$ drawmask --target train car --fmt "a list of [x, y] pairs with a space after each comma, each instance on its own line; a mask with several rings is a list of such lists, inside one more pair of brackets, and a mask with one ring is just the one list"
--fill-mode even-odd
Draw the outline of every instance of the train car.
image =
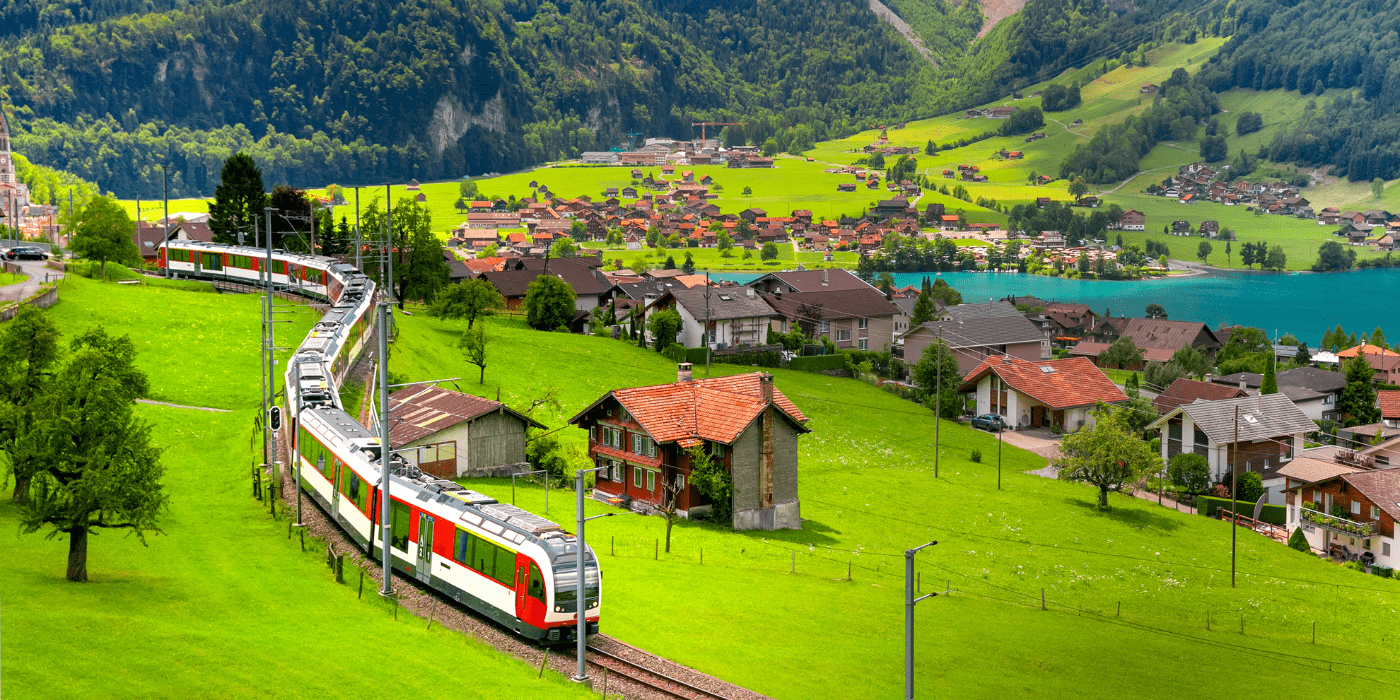
[[[331, 258], [288, 253], [245, 247], [176, 240], [161, 244], [157, 263], [167, 275], [265, 286], [269, 273], [274, 287], [331, 305], [293, 353], [283, 374], [285, 396], [301, 464], [300, 486], [358, 546], [378, 560], [381, 556], [381, 440], [342, 409], [338, 392], [345, 375], [364, 351], [373, 332], [376, 283], [354, 267]], [[554, 523], [450, 482], [428, 476], [391, 454], [389, 535], [393, 567], [527, 638], [544, 643], [564, 643], [576, 639], [578, 540]], [[597, 634], [600, 619], [601, 577], [596, 557], [590, 548], [583, 556], [587, 634]]]
[[[530, 639], [546, 643], [574, 641], [576, 631], [578, 556], [577, 540], [558, 525], [512, 505], [504, 504], [452, 482], [428, 476], [395, 455], [390, 463], [390, 547], [394, 568]], [[377, 559], [382, 556], [381, 454], [380, 441], [341, 410], [330, 406], [303, 410], [299, 437], [303, 488], [357, 544]], [[587, 633], [598, 633], [601, 579], [595, 553], [589, 547], [584, 558]]]

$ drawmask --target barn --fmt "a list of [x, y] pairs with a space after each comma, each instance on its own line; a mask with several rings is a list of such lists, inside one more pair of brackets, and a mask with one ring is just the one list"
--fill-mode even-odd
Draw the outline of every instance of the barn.
[[526, 433], [529, 427], [541, 428], [545, 426], [499, 402], [437, 387], [420, 385], [399, 390], [389, 396], [391, 420], [390, 439], [392, 446], [426, 473], [445, 478], [491, 474], [495, 469], [525, 462]]

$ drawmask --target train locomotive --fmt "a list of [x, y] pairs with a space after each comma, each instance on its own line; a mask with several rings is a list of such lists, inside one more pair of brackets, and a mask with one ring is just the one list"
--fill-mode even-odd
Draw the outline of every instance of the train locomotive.
[[[274, 287], [327, 305], [327, 310], [291, 356], [282, 378], [302, 469], [299, 485], [360, 548], [377, 561], [381, 558], [382, 522], [381, 460], [385, 458], [379, 436], [344, 411], [338, 393], [346, 374], [363, 353], [373, 332], [376, 283], [353, 266], [328, 257], [173, 239], [158, 249], [158, 267], [168, 276], [265, 286], [270, 273]], [[577, 584], [582, 557], [587, 635], [597, 634], [601, 608], [601, 577], [596, 556], [590, 547], [580, 555], [577, 538], [553, 522], [448, 481], [425, 474], [396, 454], [390, 454], [390, 549], [394, 570], [450, 597], [525, 638], [548, 644], [576, 640]]]

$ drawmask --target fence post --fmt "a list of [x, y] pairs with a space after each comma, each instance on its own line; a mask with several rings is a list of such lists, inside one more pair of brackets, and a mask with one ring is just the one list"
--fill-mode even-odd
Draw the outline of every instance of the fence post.
[[360, 571], [357, 599], [362, 599], [364, 576], [364, 570], [362, 567]]
[[791, 568], [790, 573], [795, 574], [795, 550], [791, 550]]
[[847, 581], [849, 582], [851, 581], [852, 565], [851, 561], [848, 560], [848, 564]]
[[1041, 610], [1044, 611], [1046, 610], [1045, 603], [1045, 594], [1043, 586], [1041, 589]]
[[654, 541], [654, 560], [659, 561], [659, 538]]
[[537, 675], [537, 679], [542, 679], [542, 674], [544, 669], [547, 664], [549, 653], [549, 648], [547, 645], [544, 649], [544, 655], [541, 662], [538, 674]]
[[1316, 623], [1314, 620], [1312, 623], [1312, 644], [1316, 644]]
[[700, 548], [699, 549], [699, 562], [702, 566], [703, 564], [703, 547], [702, 547]]
[[335, 570], [336, 582], [340, 584], [344, 584], [343, 573], [343, 565], [344, 555], [338, 555], [336, 558]]
[[615, 557], [615, 535], [610, 537], [610, 555]]

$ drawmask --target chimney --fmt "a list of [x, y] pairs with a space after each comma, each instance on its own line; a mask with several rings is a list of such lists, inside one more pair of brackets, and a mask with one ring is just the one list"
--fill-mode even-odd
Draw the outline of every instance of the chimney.
[[1247, 386], [1246, 375], [1243, 373], [1241, 373], [1238, 385], [1239, 391], [1247, 391]]
[[753, 289], [751, 288], [747, 288], [746, 293], [748, 298], [752, 299], [755, 297], [755, 293]]
[[823, 270], [822, 286], [827, 286], [829, 282], [829, 269], [825, 268]]
[[1207, 373], [1204, 376], [1203, 382], [1207, 383], [1212, 383], [1213, 379], [1213, 374]]
[[687, 382], [692, 380], [692, 363], [680, 363], [678, 366], [678, 382]]
[[761, 396], [764, 403], [771, 403], [773, 399], [773, 375], [766, 373], [759, 373], [759, 380]]

